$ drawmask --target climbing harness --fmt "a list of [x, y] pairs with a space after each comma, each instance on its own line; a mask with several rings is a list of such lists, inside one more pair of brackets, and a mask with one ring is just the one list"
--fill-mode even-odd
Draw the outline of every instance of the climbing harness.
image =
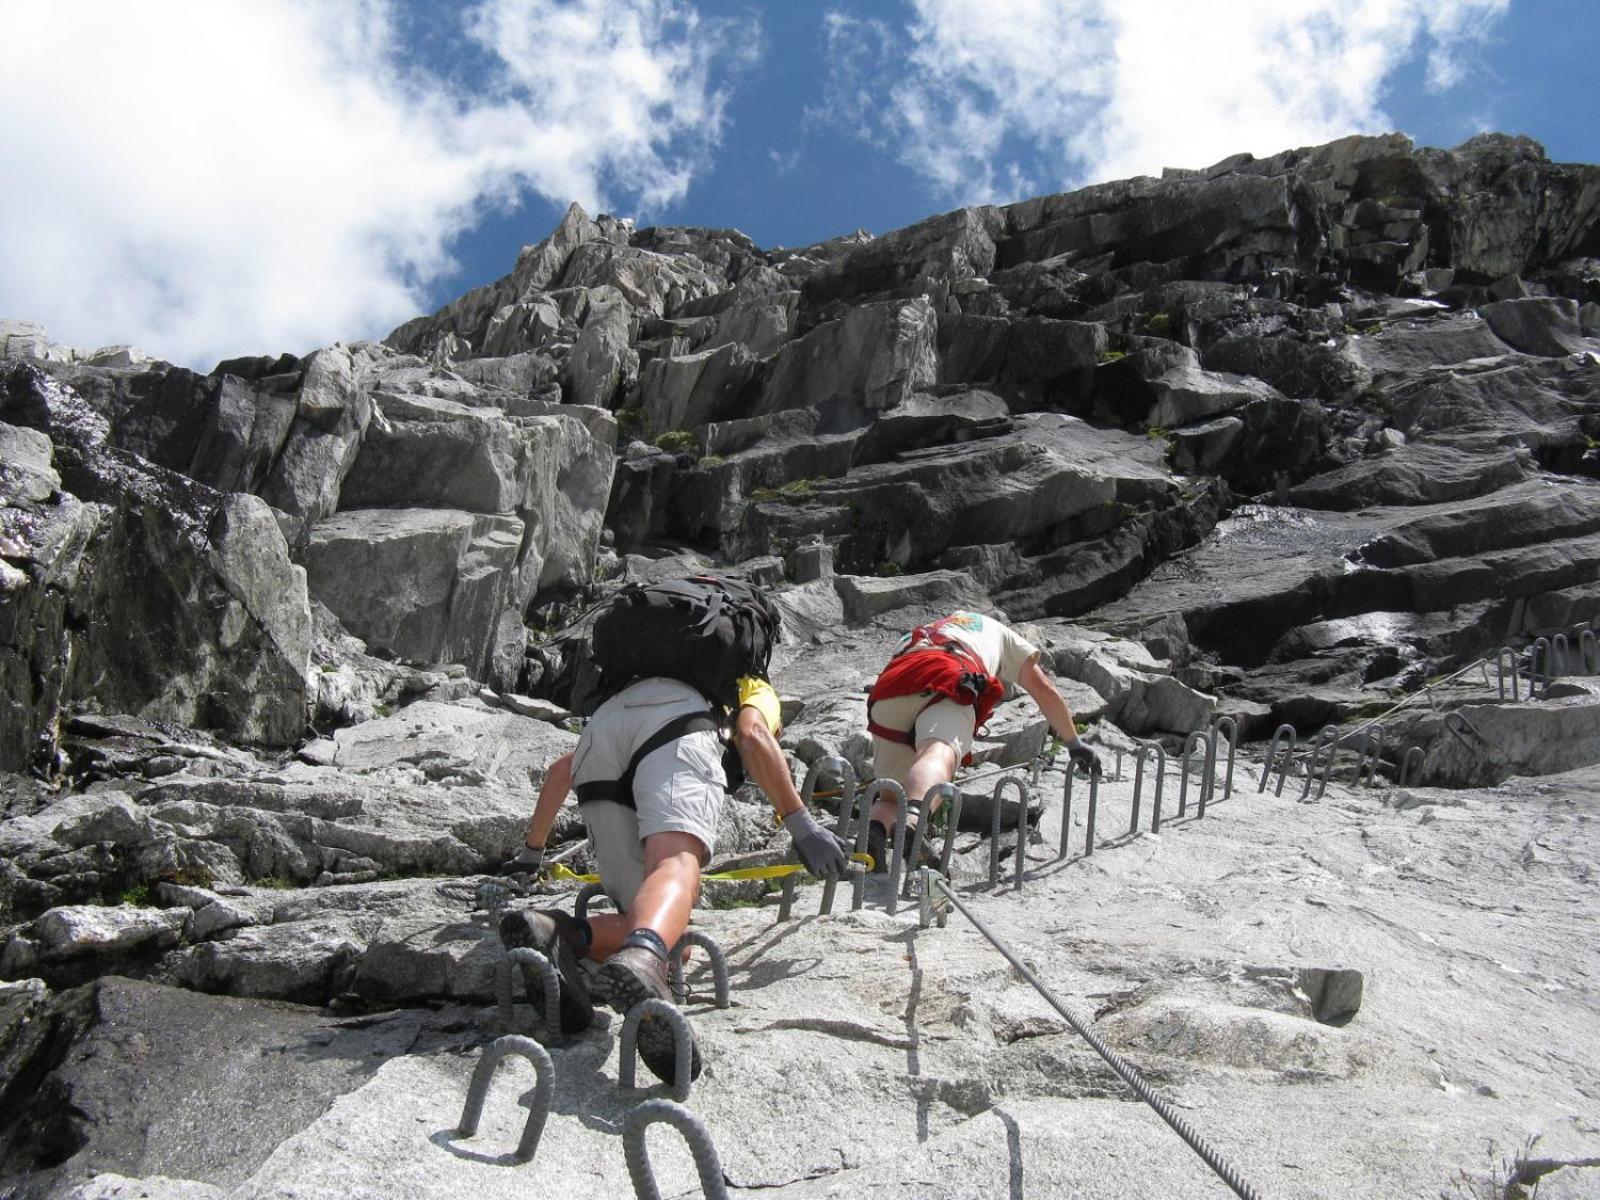
[[[975, 914], [956, 894], [947, 879], [928, 868], [921, 868], [921, 890], [922, 904], [920, 927], [926, 929], [933, 921], [934, 891], [942, 892], [943, 900], [960, 912], [1006, 959], [1011, 966], [1035, 989], [1129, 1086], [1139, 1098], [1153, 1108], [1242, 1200], [1261, 1200], [1259, 1193], [1193, 1129], [1172, 1104], [1154, 1090], [1134, 1065], [1108, 1046], [1095, 1031], [1047, 988], [1028, 965]], [[940, 914], [939, 925], [944, 926], [946, 913]]]

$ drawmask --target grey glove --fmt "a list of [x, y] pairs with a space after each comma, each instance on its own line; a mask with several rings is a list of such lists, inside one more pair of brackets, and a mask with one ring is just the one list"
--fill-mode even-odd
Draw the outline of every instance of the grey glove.
[[1076, 737], [1065, 743], [1069, 756], [1069, 769], [1082, 768], [1084, 774], [1090, 776], [1099, 775], [1102, 770], [1099, 758], [1095, 751], [1080, 739]]
[[525, 845], [516, 855], [502, 864], [501, 874], [536, 874], [542, 869], [545, 852], [544, 847], [532, 847]]
[[796, 854], [812, 876], [819, 878], [836, 878], [843, 874], [848, 862], [847, 849], [838, 836], [818, 823], [803, 806], [784, 817], [782, 823], [791, 838]]

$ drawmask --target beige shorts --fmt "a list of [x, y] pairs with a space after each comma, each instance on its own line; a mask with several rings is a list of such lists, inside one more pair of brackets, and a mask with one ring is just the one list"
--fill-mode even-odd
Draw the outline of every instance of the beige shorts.
[[[721, 765], [722, 745], [715, 730], [689, 733], [655, 750], [641, 761], [634, 776], [635, 809], [614, 801], [596, 800], [580, 805], [603, 886], [620, 911], [629, 908], [645, 876], [645, 838], [664, 832], [689, 833], [701, 843], [701, 863], [709, 860], [724, 799], [725, 776]], [[620, 778], [635, 750], [672, 718], [708, 709], [707, 703], [695, 689], [677, 681], [657, 678], [634, 683], [601, 706], [584, 730], [573, 757], [573, 784]]]
[[881, 699], [870, 708], [869, 719], [886, 727], [913, 733], [914, 745], [907, 745], [874, 736], [874, 766], [877, 777], [892, 779], [903, 784], [920, 748], [930, 742], [942, 742], [953, 747], [958, 763], [971, 751], [975, 732], [975, 709], [948, 699], [937, 699], [937, 692], [922, 692], [906, 696]]

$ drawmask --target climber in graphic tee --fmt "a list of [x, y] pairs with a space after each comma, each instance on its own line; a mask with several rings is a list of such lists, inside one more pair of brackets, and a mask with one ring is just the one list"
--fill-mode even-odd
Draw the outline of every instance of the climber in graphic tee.
[[[875, 774], [900, 782], [913, 806], [936, 784], [953, 781], [957, 767], [969, 764], [975, 732], [982, 729], [1011, 684], [1021, 686], [1034, 700], [1069, 751], [1073, 765], [1091, 771], [1099, 771], [1097, 754], [1079, 739], [1072, 710], [1039, 665], [1039, 649], [1000, 620], [979, 613], [962, 611], [915, 629], [902, 638], [868, 696], [868, 729], [873, 734]], [[868, 844], [878, 870], [884, 870], [887, 835], [896, 817], [894, 802], [881, 794], [872, 810]]]

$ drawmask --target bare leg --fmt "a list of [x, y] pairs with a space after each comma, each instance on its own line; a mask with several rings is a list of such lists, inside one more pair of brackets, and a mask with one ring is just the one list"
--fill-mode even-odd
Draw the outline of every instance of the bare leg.
[[645, 878], [626, 914], [596, 914], [590, 918], [593, 939], [587, 956], [602, 962], [618, 950], [629, 933], [636, 929], [646, 928], [655, 932], [670, 950], [687, 929], [691, 908], [700, 891], [701, 856], [705, 848], [695, 835], [681, 832], [664, 832], [645, 838]]
[[[928, 741], [918, 748], [916, 758], [904, 779], [904, 787], [908, 800], [913, 807], [935, 785], [953, 780], [957, 765], [956, 753], [953, 747], [943, 741]], [[872, 808], [871, 818], [892, 831], [896, 817], [896, 804], [881, 793]]]

